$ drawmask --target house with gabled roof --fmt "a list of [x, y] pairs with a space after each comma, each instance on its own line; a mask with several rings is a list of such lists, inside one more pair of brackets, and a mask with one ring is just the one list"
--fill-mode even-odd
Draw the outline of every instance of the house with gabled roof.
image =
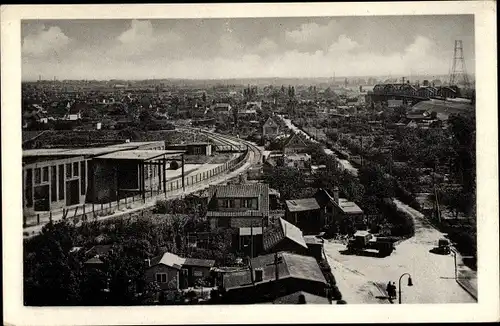
[[207, 218], [212, 229], [221, 228], [234, 228], [249, 227], [266, 226], [268, 222], [269, 212], [269, 184], [256, 183], [254, 184], [244, 184], [216, 185], [210, 186], [207, 192], [208, 202]]
[[222, 303], [236, 303], [245, 304], [271, 302], [281, 297], [293, 294], [299, 291], [304, 291], [317, 296], [328, 298], [329, 294], [329, 286], [325, 277], [316, 260], [312, 257], [286, 252], [278, 252], [270, 254], [259, 256], [249, 260], [248, 268], [224, 274], [220, 288], [222, 296]]
[[305, 241], [301, 230], [291, 223], [281, 218], [279, 218], [277, 223], [264, 231], [263, 238], [263, 250], [269, 253], [273, 252], [286, 251], [301, 254], [307, 254], [308, 247]]
[[211, 269], [215, 264], [215, 260], [188, 258], [184, 258], [169, 252], [165, 252], [164, 254], [153, 258], [147, 262], [149, 265], [145, 273], [145, 278], [147, 282], [157, 282], [161, 290], [176, 290], [188, 287], [189, 286], [194, 286], [197, 280], [205, 280], [209, 278]]
[[279, 126], [274, 119], [270, 116], [266, 121], [263, 126], [262, 133], [263, 137], [272, 138], [276, 137], [279, 133]]
[[283, 150], [283, 152], [286, 156], [286, 154], [297, 153], [303, 153], [308, 152], [309, 148], [309, 146], [307, 143], [299, 133], [295, 133], [290, 136], [288, 140], [285, 144]]

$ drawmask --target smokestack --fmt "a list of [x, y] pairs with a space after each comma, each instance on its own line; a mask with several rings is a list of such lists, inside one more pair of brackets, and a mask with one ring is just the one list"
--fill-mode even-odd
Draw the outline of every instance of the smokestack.
[[336, 186], [335, 185], [333, 192], [334, 201], [338, 204], [339, 202], [339, 188]]

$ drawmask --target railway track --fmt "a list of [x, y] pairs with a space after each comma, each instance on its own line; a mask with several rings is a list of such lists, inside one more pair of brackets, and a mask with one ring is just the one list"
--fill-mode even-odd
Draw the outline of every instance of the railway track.
[[235, 136], [225, 135], [220, 134], [199, 128], [183, 128], [182, 130], [201, 133], [206, 135], [210, 138], [221, 143], [224, 146], [232, 146], [234, 147], [238, 144], [243, 145], [248, 147], [251, 152], [250, 164], [254, 165], [258, 164], [262, 162], [262, 155], [263, 157], [262, 151], [258, 146], [253, 143], [239, 138]]

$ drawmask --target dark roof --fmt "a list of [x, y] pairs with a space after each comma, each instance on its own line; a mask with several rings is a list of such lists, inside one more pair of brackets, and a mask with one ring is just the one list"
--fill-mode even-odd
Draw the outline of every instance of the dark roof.
[[295, 133], [291, 135], [284, 146], [285, 147], [308, 147], [307, 143], [305, 141], [302, 136], [298, 133]]
[[307, 292], [302, 291], [298, 291], [289, 295], [278, 298], [272, 302], [274, 303], [272, 304], [298, 304], [301, 302], [299, 301], [301, 294], [304, 298], [306, 304], [330, 304], [330, 302], [327, 298], [314, 295]]
[[300, 199], [286, 200], [285, 202], [288, 209], [291, 212], [307, 211], [320, 209], [320, 207], [316, 199], [314, 198], [302, 198], [304, 199]]
[[302, 232], [299, 228], [287, 221], [279, 217], [279, 222], [277, 226], [272, 228], [268, 228], [264, 234], [263, 239], [263, 246], [266, 251], [271, 249], [283, 240], [288, 239], [307, 250], [307, 246], [304, 240]]
[[186, 258], [185, 262], [184, 262], [183, 266], [189, 266], [208, 267], [213, 267], [215, 264], [215, 260], [200, 259], [192, 258]]
[[269, 117], [264, 124], [265, 127], [270, 126], [277, 127], [279, 126], [274, 120], [272, 117]]
[[[286, 252], [281, 252], [259, 256], [251, 259], [251, 264], [253, 269], [260, 268], [263, 270], [263, 278], [262, 282], [274, 281], [276, 277], [276, 268], [278, 269], [278, 277], [281, 279], [286, 278], [290, 278], [306, 280], [327, 284], [327, 282], [315, 258]], [[245, 270], [232, 273], [228, 273], [223, 276], [223, 285], [226, 290], [243, 287], [252, 286], [251, 281], [250, 269]], [[279, 261], [276, 267], [275, 262], [275, 255], [278, 256]]]
[[87, 254], [89, 254], [101, 256], [107, 255], [112, 249], [113, 245], [109, 244], [107, 245], [96, 245], [89, 249], [86, 253]]
[[88, 105], [86, 103], [80, 102], [74, 102], [70, 107], [68, 111], [68, 114], [76, 114], [81, 111], [82, 112], [88, 109]]

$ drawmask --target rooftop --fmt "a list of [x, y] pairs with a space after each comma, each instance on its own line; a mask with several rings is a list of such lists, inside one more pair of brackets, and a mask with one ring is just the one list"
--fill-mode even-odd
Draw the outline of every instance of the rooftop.
[[339, 207], [344, 213], [349, 214], [361, 214], [364, 212], [363, 211], [356, 203], [346, 200], [348, 199], [343, 198], [339, 198], [339, 202], [338, 205]]
[[[256, 284], [272, 281], [276, 279], [276, 268], [278, 268], [278, 275], [279, 279], [288, 278], [302, 279], [325, 284], [327, 283], [319, 266], [315, 258], [312, 257], [299, 255], [286, 252], [278, 252], [280, 253], [260, 256], [251, 259], [251, 264], [253, 269], [260, 268], [263, 272], [263, 277], [262, 282], [256, 282]], [[244, 287], [252, 286], [252, 280], [249, 269], [230, 273], [223, 276], [223, 283], [226, 290], [234, 289]], [[277, 266], [275, 263], [275, 255], [279, 256]]]
[[272, 304], [298, 304], [300, 303], [299, 298], [300, 300], [300, 296], [303, 296], [305, 300], [305, 304], [330, 304], [329, 300], [325, 297], [323, 297], [317, 296], [307, 292], [302, 291], [298, 291], [289, 295], [278, 298], [272, 302], [274, 303]]
[[231, 185], [215, 185], [210, 187], [217, 198], [250, 198], [259, 197], [261, 194], [269, 192], [269, 186], [266, 184], [260, 184], [253, 184]]
[[290, 240], [302, 247], [307, 249], [306, 241], [305, 243], [302, 232], [299, 228], [287, 221], [282, 218], [279, 218], [279, 222], [277, 227], [266, 230], [263, 241], [264, 243], [264, 250], [269, 250], [285, 238]]
[[178, 156], [185, 153], [185, 151], [171, 150], [126, 150], [124, 151], [120, 151], [96, 157], [99, 159], [128, 160], [134, 160], [145, 161], [157, 158], [164, 156], [167, 158], [177, 157]]
[[124, 148], [133, 147], [138, 147], [146, 145], [151, 145], [160, 143], [164, 144], [164, 141], [146, 141], [144, 142], [127, 142], [110, 146], [108, 147], [126, 147]]
[[192, 258], [186, 258], [184, 263], [183, 266], [189, 266], [206, 267], [210, 268], [214, 266], [215, 264], [215, 260], [200, 259]]
[[290, 212], [296, 212], [303, 211], [316, 210], [321, 208], [315, 198], [306, 198], [304, 199], [300, 199], [286, 200], [285, 202], [287, 207]]
[[163, 256], [158, 256], [152, 259], [151, 264], [151, 266], [161, 264], [177, 269], [181, 269], [182, 265], [186, 262], [186, 258], [182, 258], [172, 253], [167, 252], [162, 255]]

